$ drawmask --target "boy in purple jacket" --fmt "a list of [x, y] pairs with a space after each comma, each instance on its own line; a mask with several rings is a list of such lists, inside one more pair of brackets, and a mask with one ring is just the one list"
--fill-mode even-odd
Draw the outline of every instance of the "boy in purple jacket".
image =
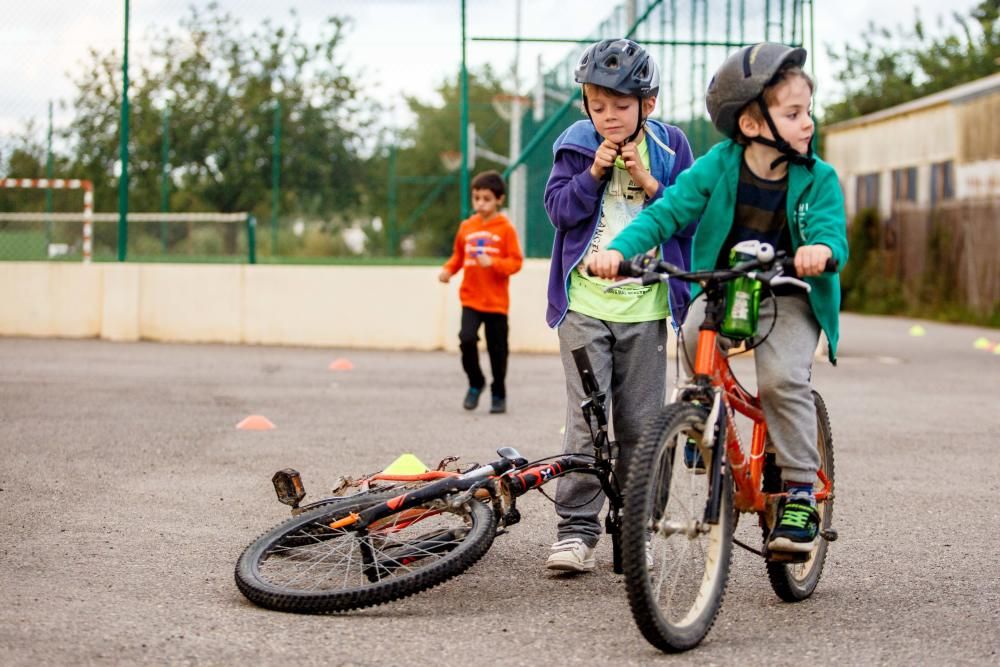
[[[620, 446], [620, 475], [630, 448], [636, 444], [644, 425], [653, 419], [664, 403], [666, 388], [666, 319], [669, 315], [675, 327], [682, 321], [690, 298], [686, 284], [678, 281], [647, 286], [630, 285], [605, 293], [606, 281], [585, 273], [586, 259], [601, 250], [693, 162], [686, 136], [677, 128], [648, 118], [654, 109], [659, 86], [658, 68], [645, 50], [630, 39], [608, 40], [596, 43], [585, 51], [575, 71], [575, 80], [583, 86], [583, 103], [590, 120], [581, 120], [570, 127], [554, 142], [554, 164], [544, 194], [545, 207], [556, 230], [549, 274], [547, 324], [557, 329], [567, 388], [567, 410], [564, 447], [566, 453], [589, 452], [590, 430], [578, 407], [585, 398], [572, 356], [572, 350], [585, 346], [601, 389], [609, 395], [615, 436]], [[556, 571], [582, 572], [595, 569], [594, 550], [602, 530], [598, 517], [605, 499], [595, 476], [571, 475], [560, 479], [555, 499], [559, 520], [557, 538], [545, 566]], [[662, 245], [648, 249], [677, 266], [688, 267], [695, 224], [690, 224]]]

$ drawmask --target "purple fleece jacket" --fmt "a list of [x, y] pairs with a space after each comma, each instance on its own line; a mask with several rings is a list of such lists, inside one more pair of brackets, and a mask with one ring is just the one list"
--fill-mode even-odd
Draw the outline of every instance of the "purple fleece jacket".
[[[597, 148], [603, 140], [589, 120], [580, 120], [564, 131], [553, 145], [554, 163], [544, 194], [544, 205], [555, 230], [548, 285], [547, 324], [554, 328], [560, 324], [568, 309], [568, 289], [570, 273], [587, 251], [597, 227], [607, 181], [596, 182], [589, 172]], [[644, 204], [645, 208], [661, 196], [665, 187], [673, 184], [678, 174], [690, 166], [693, 161], [691, 149], [685, 135], [679, 128], [647, 118], [645, 130], [659, 141], [647, 136], [651, 173], [660, 184], [656, 194]], [[691, 246], [696, 224], [688, 224], [661, 246], [661, 255], [666, 261], [686, 269], [690, 266]], [[671, 319], [675, 328], [682, 322], [690, 299], [690, 291], [687, 284], [680, 281], [669, 281]], [[665, 150], [660, 144], [668, 146], [670, 150]]]

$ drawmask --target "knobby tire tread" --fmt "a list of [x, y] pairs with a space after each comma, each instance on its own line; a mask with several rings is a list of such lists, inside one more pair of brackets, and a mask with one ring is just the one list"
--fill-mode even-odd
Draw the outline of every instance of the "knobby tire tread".
[[[784, 563], [767, 561], [766, 568], [772, 589], [779, 598], [787, 602], [798, 602], [811, 596], [820, 580], [828, 551], [829, 544], [821, 536], [817, 548], [821, 552], [808, 573], [809, 581], [804, 588], [793, 582], [790, 571], [791, 565]], [[813, 391], [813, 397], [816, 408], [819, 433], [824, 438], [825, 448], [822, 465], [835, 493], [836, 488], [834, 460], [833, 436], [828, 412], [823, 399], [817, 392]], [[833, 497], [826, 502], [824, 521], [820, 525], [821, 529], [830, 525], [833, 513]], [[766, 526], [763, 533], [765, 541], [769, 538]]]
[[678, 641], [674, 638], [668, 638], [660, 624], [645, 572], [646, 566], [646, 526], [637, 525], [636, 510], [637, 503], [645, 504], [646, 489], [649, 485], [656, 453], [667, 434], [674, 430], [675, 422], [690, 423], [689, 415], [692, 411], [697, 412], [704, 428], [708, 412], [699, 406], [683, 403], [675, 403], [664, 407], [644, 434], [631, 457], [632, 467], [626, 482], [625, 507], [622, 530], [622, 545], [627, 595], [634, 620], [643, 636], [655, 647], [667, 653], [680, 653], [696, 646], [713, 627], [725, 598], [731, 559], [734, 522], [734, 511], [732, 506], [731, 475], [727, 472], [722, 479], [724, 485], [722, 513], [728, 517], [719, 519], [728, 522], [727, 534], [723, 536], [722, 555], [723, 565], [716, 585], [718, 598], [707, 624], [697, 638]]
[[301, 525], [307, 525], [322, 515], [342, 516], [351, 511], [357, 511], [386, 500], [399, 493], [397, 492], [374, 492], [370, 498], [337, 500], [287, 520], [263, 534], [246, 548], [237, 563], [235, 577], [238, 588], [251, 602], [272, 610], [308, 614], [318, 614], [362, 609], [401, 599], [434, 587], [462, 573], [478, 561], [491, 546], [496, 533], [497, 519], [491, 506], [471, 499], [467, 506], [474, 516], [472, 529], [460, 547], [436, 560], [431, 566], [398, 578], [389, 579], [358, 589], [314, 594], [282, 593], [267, 583], [258, 581], [253, 575], [252, 565], [278, 540]]

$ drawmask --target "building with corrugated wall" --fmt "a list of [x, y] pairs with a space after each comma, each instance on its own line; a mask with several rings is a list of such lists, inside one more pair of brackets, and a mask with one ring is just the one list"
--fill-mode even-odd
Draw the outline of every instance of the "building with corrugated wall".
[[897, 203], [932, 208], [945, 201], [995, 198], [1000, 197], [1000, 72], [993, 75], [900, 105], [826, 127], [824, 158], [837, 169], [844, 192], [849, 220], [861, 209], [877, 208], [883, 219], [889, 218]]

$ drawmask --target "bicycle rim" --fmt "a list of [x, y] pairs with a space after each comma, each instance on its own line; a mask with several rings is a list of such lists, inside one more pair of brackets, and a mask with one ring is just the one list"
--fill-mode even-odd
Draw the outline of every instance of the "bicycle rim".
[[[829, 543], [821, 537], [806, 561], [799, 563], [786, 563], [771, 561], [767, 562], [767, 570], [772, 589], [783, 600], [790, 602], [799, 601], [809, 597], [814, 591], [820, 579], [825, 563]], [[829, 494], [826, 501], [818, 503], [817, 508], [820, 518], [819, 526], [821, 531], [831, 527], [833, 512], [834, 480], [834, 458], [832, 433], [828, 413], [824, 402], [820, 395], [814, 391], [813, 396], [817, 414], [817, 443], [822, 469], [829, 485]], [[765, 541], [768, 536], [765, 528]]]
[[439, 502], [398, 512], [375, 523], [363, 532], [330, 528], [329, 524], [360, 508], [344, 504], [319, 507], [281, 524], [262, 536], [245, 550], [236, 567], [236, 583], [246, 597], [258, 605], [275, 610], [303, 613], [316, 613], [357, 609], [399, 599], [430, 588], [466, 570], [488, 550], [496, 531], [496, 518], [491, 507], [479, 501], [470, 501], [455, 508]]
[[684, 463], [684, 446], [689, 437], [700, 440], [708, 412], [698, 405], [675, 404], [665, 408], [633, 454], [631, 472], [626, 485], [623, 527], [623, 556], [627, 591], [634, 619], [645, 638], [660, 650], [674, 652], [690, 649], [700, 643], [712, 626], [723, 601], [732, 549], [733, 512], [730, 475], [724, 475], [719, 522], [713, 526], [702, 522], [709, 490], [709, 476]]

